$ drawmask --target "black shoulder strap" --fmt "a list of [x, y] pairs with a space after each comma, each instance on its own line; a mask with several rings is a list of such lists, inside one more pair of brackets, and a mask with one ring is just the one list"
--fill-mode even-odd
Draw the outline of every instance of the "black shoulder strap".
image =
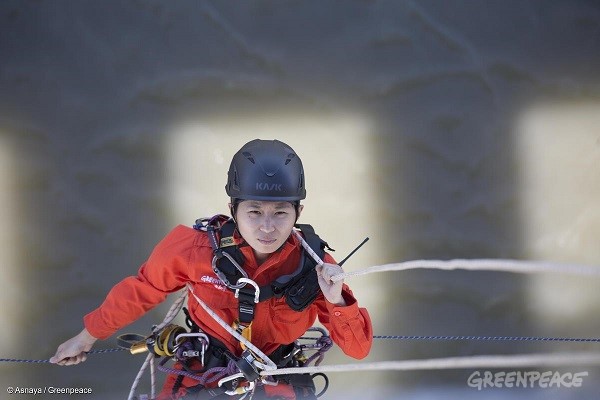
[[[235, 244], [233, 236], [235, 231], [236, 225], [233, 219], [229, 218], [225, 222], [213, 224], [209, 223], [202, 225], [196, 223], [195, 229], [205, 229], [208, 234], [210, 242], [216, 261], [213, 265], [214, 271], [220, 279], [225, 278], [225, 281], [235, 285], [242, 276], [241, 272], [234, 265], [229, 258], [222, 253], [226, 253], [242, 267], [245, 261], [242, 253]], [[216, 219], [214, 217], [211, 221]]]
[[238, 298], [239, 322], [245, 326], [249, 325], [252, 321], [254, 317], [255, 301], [255, 292], [253, 287], [244, 286], [237, 288], [232, 287], [238, 284], [239, 279], [244, 277], [241, 271], [233, 264], [232, 259], [242, 268], [245, 261], [243, 255], [235, 243], [233, 236], [235, 231], [236, 225], [234, 220], [230, 218], [220, 225], [218, 222], [215, 224], [208, 223], [204, 225], [209, 237], [214, 256], [212, 264], [214, 273], [235, 293], [236, 298]]
[[[287, 304], [295, 311], [301, 311], [310, 305], [314, 301], [321, 291], [318, 282], [318, 278], [315, 269], [317, 263], [303, 250], [301, 262], [301, 271], [297, 274], [291, 280], [283, 289], [286, 299]], [[301, 230], [304, 235], [304, 239], [313, 251], [322, 259], [325, 254], [325, 248], [334, 251], [328, 244], [317, 235], [311, 225], [303, 224], [297, 224], [296, 227]]]
[[[245, 261], [242, 253], [238, 248], [233, 238], [236, 225], [233, 219], [229, 219], [226, 223], [222, 225], [218, 251], [219, 253], [224, 252], [228, 253], [238, 264], [243, 267]], [[242, 277], [241, 273], [227, 257], [217, 257], [217, 263], [218, 267], [231, 283], [236, 284], [238, 279]]]
[[325, 253], [325, 247], [329, 250], [334, 251], [330, 246], [315, 233], [314, 229], [311, 225], [307, 224], [296, 224], [295, 227], [301, 230], [304, 235], [304, 238], [307, 243], [317, 254], [321, 258], [323, 258]]

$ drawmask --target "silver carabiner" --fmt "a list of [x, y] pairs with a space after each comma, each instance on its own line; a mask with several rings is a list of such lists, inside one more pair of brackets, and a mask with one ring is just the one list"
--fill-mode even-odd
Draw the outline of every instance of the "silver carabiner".
[[259, 302], [260, 294], [260, 289], [257, 283], [254, 281], [250, 279], [246, 278], [241, 278], [238, 280], [238, 284], [242, 283], [243, 285], [235, 290], [235, 298], [239, 298], [239, 290], [247, 284], [249, 284], [253, 286], [255, 290], [254, 300], [255, 304]]
[[218, 381], [218, 387], [221, 387], [224, 383], [235, 380], [236, 379], [243, 378], [244, 376], [242, 372], [234, 374], [227, 376], [223, 378]]
[[244, 394], [244, 396], [239, 400], [241, 400], [245, 399], [248, 394], [248, 393], [253, 391], [255, 387], [255, 383], [253, 382], [248, 382], [248, 386], [239, 386], [235, 389], [227, 391], [224, 393], [230, 396], [234, 396]]
[[195, 333], [187, 333], [181, 334], [176, 336], [176, 342], [178, 342], [182, 339], [188, 337], [196, 338], [201, 344], [201, 354], [200, 352], [201, 364], [204, 365], [205, 363], [205, 353], [208, 348], [210, 341], [209, 337], [205, 334], [201, 332]]
[[[233, 290], [240, 289], [245, 286], [246, 283], [239, 284], [239, 280], [235, 284], [230, 283], [223, 272], [218, 268], [216, 264], [218, 259], [216, 255], [213, 257], [211, 265], [213, 270], [217, 276], [223, 283], [224, 285]], [[242, 275], [244, 277], [239, 279], [244, 279], [248, 279], [248, 275], [232, 256], [226, 252], [220, 253], [231, 261], [231, 262]]]
[[[275, 380], [270, 380], [268, 376], [263, 376], [261, 377], [261, 381], [264, 385], [273, 386], [278, 386], [279, 384], [279, 382]], [[271, 379], [273, 379], [272, 376]]]

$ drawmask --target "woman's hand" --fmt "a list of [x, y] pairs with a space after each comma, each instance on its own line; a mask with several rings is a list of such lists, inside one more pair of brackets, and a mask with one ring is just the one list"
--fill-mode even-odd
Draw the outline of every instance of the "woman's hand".
[[338, 265], [325, 263], [321, 266], [317, 266], [316, 269], [319, 284], [322, 292], [325, 297], [330, 303], [340, 306], [346, 306], [346, 303], [342, 295], [343, 280], [336, 281], [332, 281], [331, 278], [336, 275], [343, 273], [343, 269]]
[[84, 328], [79, 334], [60, 345], [57, 350], [55, 355], [49, 360], [52, 363], [57, 364], [62, 366], [75, 365], [85, 361], [87, 358], [87, 352], [90, 351], [97, 339], [94, 337]]

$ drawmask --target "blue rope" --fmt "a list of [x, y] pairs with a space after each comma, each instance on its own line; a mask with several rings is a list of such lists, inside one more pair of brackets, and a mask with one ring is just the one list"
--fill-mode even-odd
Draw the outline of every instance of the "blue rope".
[[414, 340], [436, 340], [457, 341], [461, 340], [484, 341], [538, 341], [561, 342], [600, 342], [600, 338], [575, 338], [553, 337], [533, 337], [511, 336], [425, 336], [403, 335], [375, 335], [373, 339]]
[[[41, 360], [43, 359], [18, 359], [4, 358], [0, 358], [0, 363], [50, 363], [49, 359]], [[123, 351], [129, 349], [119, 348], [111, 348], [113, 349], [92, 350], [86, 353], [89, 354], [100, 354], [116, 352]]]
[[[557, 342], [591, 342], [596, 343], [600, 342], [600, 338], [576, 338], [554, 337], [534, 337], [512, 336], [448, 336], [404, 335], [374, 335], [373, 339], [398, 340], [428, 340], [451, 341], [463, 341], [467, 340], [472, 341], [534, 341]], [[22, 359], [0, 358], [0, 363], [49, 363], [48, 359], [44, 360], [38, 359]], [[128, 350], [123, 348], [112, 348], [114, 349], [92, 350], [86, 354], [99, 354], [117, 352]]]

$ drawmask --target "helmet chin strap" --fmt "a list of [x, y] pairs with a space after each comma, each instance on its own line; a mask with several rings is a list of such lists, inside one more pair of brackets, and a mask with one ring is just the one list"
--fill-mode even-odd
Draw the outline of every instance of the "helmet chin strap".
[[236, 220], [236, 216], [237, 206], [235, 199], [231, 199], [229, 206], [230, 213], [234, 221]]

